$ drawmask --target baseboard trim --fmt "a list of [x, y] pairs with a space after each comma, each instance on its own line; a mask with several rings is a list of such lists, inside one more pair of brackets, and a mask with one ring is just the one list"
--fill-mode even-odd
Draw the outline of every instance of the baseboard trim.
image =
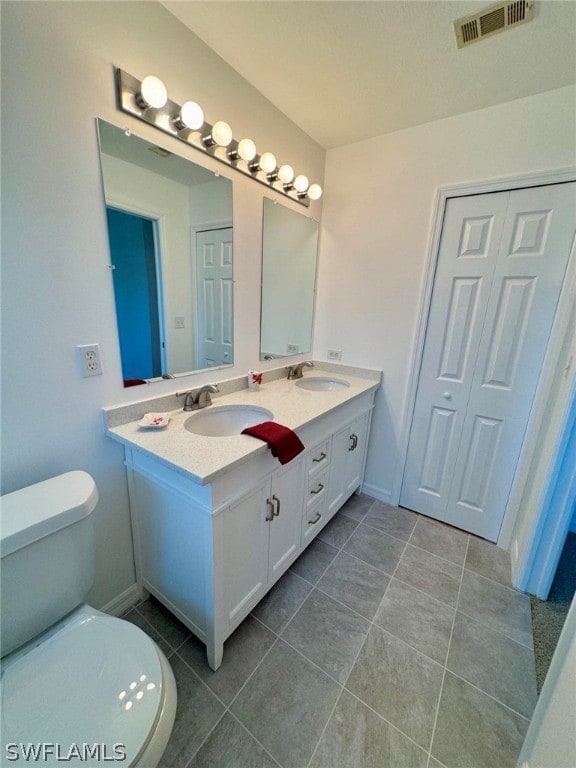
[[142, 599], [142, 589], [138, 584], [134, 584], [104, 606], [99, 609], [103, 612], [115, 616], [119, 616], [121, 615], [131, 608]]
[[392, 495], [390, 490], [386, 489], [370, 484], [364, 483], [361, 487], [361, 492], [374, 498], [385, 503], [390, 504]]

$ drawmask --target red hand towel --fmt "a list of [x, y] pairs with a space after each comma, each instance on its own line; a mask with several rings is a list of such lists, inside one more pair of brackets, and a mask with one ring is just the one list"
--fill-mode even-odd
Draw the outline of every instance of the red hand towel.
[[273, 456], [278, 458], [282, 465], [287, 463], [304, 450], [305, 447], [296, 434], [290, 429], [271, 420], [243, 429], [242, 434], [247, 434], [267, 442], [271, 449]]

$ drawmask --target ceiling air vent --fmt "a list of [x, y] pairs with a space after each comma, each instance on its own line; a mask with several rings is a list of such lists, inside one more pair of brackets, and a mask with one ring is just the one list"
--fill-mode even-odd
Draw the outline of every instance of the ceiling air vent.
[[492, 35], [529, 21], [534, 18], [534, 0], [509, 0], [505, 2], [501, 2], [489, 7], [482, 12], [459, 19], [454, 22], [454, 26], [458, 48], [464, 47]]

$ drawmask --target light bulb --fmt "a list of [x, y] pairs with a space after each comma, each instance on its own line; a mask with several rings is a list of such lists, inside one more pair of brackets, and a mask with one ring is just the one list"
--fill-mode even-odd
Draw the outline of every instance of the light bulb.
[[276, 158], [271, 152], [266, 152], [261, 155], [259, 162], [260, 169], [266, 173], [272, 173], [276, 168], [277, 163]]
[[322, 189], [320, 185], [316, 184], [312, 184], [308, 189], [307, 193], [308, 197], [312, 200], [317, 200], [321, 197], [322, 193]]
[[163, 82], [156, 76], [150, 75], [143, 79], [140, 87], [140, 91], [136, 98], [137, 102], [141, 108], [151, 107], [157, 109], [164, 107], [168, 99], [167, 89]]
[[239, 142], [237, 150], [238, 156], [247, 162], [251, 162], [253, 160], [257, 153], [256, 147], [254, 143], [251, 139], [245, 138]]
[[180, 130], [186, 128], [193, 130], [198, 130], [204, 123], [204, 114], [202, 108], [196, 103], [192, 101], [187, 101], [182, 106], [178, 118], [175, 119], [174, 124]]
[[308, 178], [304, 175], [298, 175], [294, 180], [293, 185], [297, 192], [302, 193], [306, 192], [308, 188], [309, 183]]
[[212, 132], [212, 137], [215, 143], [223, 147], [228, 146], [232, 140], [232, 130], [229, 124], [224, 121], [218, 121], [213, 125]]
[[279, 169], [278, 173], [278, 177], [281, 182], [288, 184], [293, 181], [294, 177], [294, 172], [293, 168], [289, 165], [282, 165]]

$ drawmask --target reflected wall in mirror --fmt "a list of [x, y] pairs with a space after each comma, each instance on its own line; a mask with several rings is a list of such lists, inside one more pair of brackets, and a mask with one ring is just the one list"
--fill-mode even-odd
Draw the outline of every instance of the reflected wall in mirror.
[[233, 364], [232, 181], [106, 122], [97, 120], [98, 131], [123, 377], [125, 386]]
[[302, 353], [309, 353], [311, 349], [318, 239], [318, 222], [272, 200], [264, 198], [263, 223], [262, 293], [260, 360]]

